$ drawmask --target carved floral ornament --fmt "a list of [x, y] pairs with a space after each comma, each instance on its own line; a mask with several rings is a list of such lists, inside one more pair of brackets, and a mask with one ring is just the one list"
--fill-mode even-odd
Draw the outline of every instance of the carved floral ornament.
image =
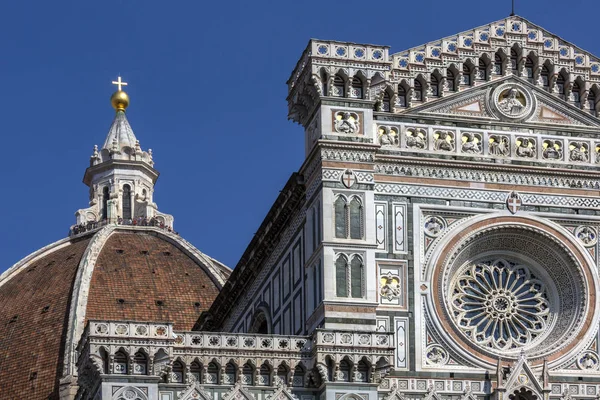
[[[546, 358], [552, 363], [561, 363], [567, 359], [574, 359], [594, 334], [586, 325], [598, 323], [599, 316], [595, 305], [585, 294], [595, 290], [597, 278], [592, 271], [592, 261], [585, 259], [583, 247], [576, 254], [572, 252], [575, 238], [536, 226], [529, 219], [514, 216], [500, 217], [481, 216], [438, 231], [436, 222], [437, 240], [427, 252], [425, 276], [431, 276], [432, 296], [425, 306], [436, 323], [430, 327], [439, 335], [439, 347], [456, 349], [459, 355], [477, 365], [483, 362], [492, 365], [499, 355], [506, 359], [517, 359], [522, 348], [536, 364]], [[428, 365], [438, 365], [435, 360], [440, 360], [441, 351], [434, 350], [430, 361], [429, 348], [425, 354]], [[582, 233], [586, 240], [596, 240], [595, 230], [589, 239]]]

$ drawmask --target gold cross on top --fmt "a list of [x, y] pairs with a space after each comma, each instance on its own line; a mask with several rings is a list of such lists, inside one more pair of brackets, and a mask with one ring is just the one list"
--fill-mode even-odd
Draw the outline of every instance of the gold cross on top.
[[112, 81], [112, 85], [113, 84], [118, 86], [118, 91], [120, 91], [122, 90], [122, 86], [125, 86], [129, 84], [127, 83], [122, 81], [120, 76], [118, 76], [118, 80], [116, 81]]

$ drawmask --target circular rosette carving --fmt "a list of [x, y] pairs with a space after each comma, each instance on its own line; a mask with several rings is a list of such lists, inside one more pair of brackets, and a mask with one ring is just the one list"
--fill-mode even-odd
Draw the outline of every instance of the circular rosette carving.
[[535, 108], [535, 97], [527, 89], [520, 85], [513, 83], [506, 83], [499, 86], [491, 92], [489, 104], [498, 116], [511, 120], [521, 120], [531, 116]]
[[468, 265], [456, 275], [451, 298], [451, 305], [456, 324], [462, 331], [479, 345], [500, 350], [515, 348], [527, 345], [545, 332], [548, 328], [550, 303], [545, 285], [523, 265], [517, 265], [506, 260], [497, 260], [492, 262], [482, 262]]

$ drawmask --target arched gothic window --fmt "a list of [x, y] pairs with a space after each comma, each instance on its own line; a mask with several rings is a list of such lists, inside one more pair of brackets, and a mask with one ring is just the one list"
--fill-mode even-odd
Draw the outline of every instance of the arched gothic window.
[[335, 238], [352, 239], [362, 239], [364, 231], [363, 211], [362, 200], [357, 196], [352, 196], [349, 203], [347, 199], [341, 195], [338, 196], [334, 203], [334, 212], [335, 234]]
[[109, 188], [110, 187], [106, 186], [103, 188], [102, 203], [102, 219], [107, 219], [108, 215], [107, 216], [108, 207], [109, 193]]
[[266, 314], [266, 311], [261, 307], [256, 313], [249, 328], [249, 333], [270, 334], [270, 328], [269, 319]]
[[439, 97], [440, 93], [439, 83], [438, 79], [435, 75], [431, 75], [431, 83], [432, 95], [436, 97]]
[[456, 91], [456, 87], [455, 76], [454, 72], [452, 70], [448, 69], [446, 74], [446, 78], [448, 86], [448, 90], [453, 92]]
[[592, 115], [596, 115], [596, 96], [594, 91], [592, 90], [590, 90], [587, 100], [587, 106], [590, 111], [591, 111]]
[[356, 375], [357, 381], [362, 382], [369, 382], [369, 366], [364, 360], [360, 360], [357, 366], [357, 371]]
[[543, 64], [541, 74], [542, 86], [548, 89], [549, 87], [550, 82], [549, 77], [549, 70], [547, 66]]
[[574, 102], [574, 103], [577, 107], [581, 107], [581, 104], [580, 87], [576, 80], [573, 84], [572, 91], [572, 98]]
[[335, 238], [347, 238], [347, 225], [348, 227], [347, 218], [347, 205], [345, 197], [339, 195], [334, 204], [335, 233]]
[[464, 64], [463, 67], [462, 84], [465, 85], [470, 86], [471, 84], [471, 68], [466, 64]]
[[391, 109], [391, 101], [390, 96], [387, 90], [385, 90], [383, 95], [382, 104], [382, 111], [389, 112]]
[[254, 385], [254, 370], [253, 366], [249, 363], [245, 363], [243, 367], [242, 372], [242, 378], [241, 380], [243, 385]]
[[131, 219], [132, 217], [131, 191], [131, 187], [127, 184], [123, 186], [123, 194], [122, 203], [123, 211], [123, 215], [122, 217], [126, 220]]
[[219, 379], [219, 369], [218, 365], [214, 362], [210, 362], [208, 366], [204, 383], [209, 384], [219, 384], [221, 383]]
[[282, 364], [278, 366], [277, 373], [277, 383], [281, 382], [282, 383], [286, 385], [288, 384], [288, 370], [286, 366]]
[[128, 357], [126, 353], [121, 350], [119, 350], [115, 355], [113, 361], [113, 373], [116, 374], [128, 374]]
[[359, 298], [363, 297], [363, 274], [364, 276], [363, 268], [363, 264], [362, 259], [358, 256], [353, 256], [351, 263], [351, 270], [350, 274], [351, 278], [351, 298]]
[[484, 81], [488, 80], [487, 79], [487, 66], [484, 60], [483, 59], [479, 59], [479, 61], [477, 73], [477, 80]]
[[534, 74], [534, 63], [531, 57], [527, 57], [525, 65], [526, 74], [526, 78], [531, 82], [533, 82]]
[[327, 83], [328, 81], [327, 74], [323, 69], [320, 74], [321, 83], [321, 87], [323, 95], [324, 96], [328, 96], [328, 92]]
[[515, 49], [511, 49], [510, 64], [511, 69], [513, 73], [513, 74], [517, 75], [518, 73], [518, 55]]
[[177, 383], [184, 383], [184, 366], [182, 362], [178, 360], [173, 363], [172, 372], [172, 382]]
[[336, 260], [335, 264], [336, 272], [336, 296], [340, 297], [363, 298], [364, 286], [363, 282], [364, 278], [364, 266], [362, 258], [355, 254], [350, 261], [350, 263], [346, 255], [340, 254]]
[[355, 76], [352, 80], [351, 85], [351, 93], [350, 97], [355, 98], [362, 99], [363, 97], [363, 85], [361, 79]]
[[398, 98], [397, 105], [401, 107], [407, 107], [407, 92], [403, 85], [399, 84], [401, 85], [398, 85]]
[[500, 54], [496, 53], [495, 55], [494, 64], [494, 68], [493, 73], [496, 75], [503, 75], [503, 63]]
[[557, 91], [559, 95], [562, 99], [565, 99], [565, 78], [563, 74], [559, 73], [557, 78], [556, 85]]
[[202, 367], [200, 363], [196, 361], [195, 361], [191, 363], [190, 368], [190, 372], [191, 374], [194, 378], [196, 383], [202, 384]]
[[414, 92], [413, 99], [417, 101], [423, 101], [423, 90], [421, 81], [419, 79], [415, 79], [414, 84]]
[[340, 361], [339, 365], [340, 379], [338, 380], [345, 382], [350, 382], [351, 378], [351, 370], [352, 366], [351, 366], [350, 362], [344, 359], [345, 360]]
[[336, 74], [334, 78], [332, 92], [332, 96], [339, 97], [345, 97], [345, 84], [344, 80], [341, 75], [337, 74]]
[[300, 365], [299, 365], [294, 369], [294, 374], [292, 380], [292, 386], [297, 387], [304, 387], [304, 378], [305, 372], [304, 368]]
[[344, 255], [340, 255], [336, 261], [336, 297], [348, 297], [348, 277], [349, 273], [348, 268], [348, 260]]
[[226, 364], [225, 373], [222, 380], [223, 384], [230, 385], [234, 385], [237, 380], [236, 371], [237, 369], [235, 365], [231, 362], [230, 362]]
[[350, 223], [350, 239], [362, 239], [363, 235], [362, 229], [363, 225], [362, 216], [363, 213], [362, 208], [362, 204], [358, 197], [354, 196], [351, 201], [349, 209]]
[[143, 352], [136, 352], [134, 356], [133, 365], [133, 374], [140, 375], [145, 375], [148, 373], [147, 368], [147, 364], [148, 360], [146, 356]]
[[265, 363], [261, 366], [258, 378], [258, 385], [263, 386], [270, 386], [271, 384], [271, 370], [269, 366]]

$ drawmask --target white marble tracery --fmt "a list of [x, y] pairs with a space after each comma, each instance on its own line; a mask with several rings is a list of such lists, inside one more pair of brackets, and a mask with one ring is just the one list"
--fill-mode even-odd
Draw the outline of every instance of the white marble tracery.
[[544, 283], [533, 275], [526, 265], [519, 265], [502, 259], [489, 262], [481, 262], [469, 265], [457, 274], [452, 290], [451, 304], [454, 311], [454, 318], [458, 327], [480, 345], [494, 348], [500, 350], [519, 347], [529, 344], [548, 328], [550, 303]]

